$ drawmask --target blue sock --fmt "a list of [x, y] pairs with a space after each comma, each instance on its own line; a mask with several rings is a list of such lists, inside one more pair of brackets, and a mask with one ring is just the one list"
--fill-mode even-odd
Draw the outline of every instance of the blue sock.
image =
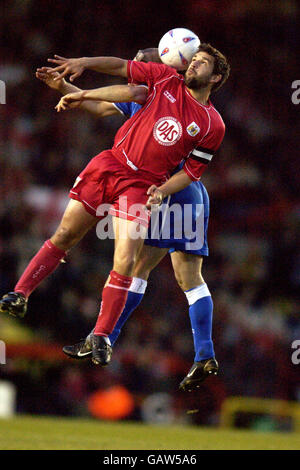
[[122, 328], [126, 322], [129, 318], [131, 314], [137, 307], [140, 303], [144, 295], [147, 285], [147, 281], [137, 278], [133, 277], [133, 279], [130, 288], [129, 288], [127, 300], [124, 308], [112, 332], [109, 336], [110, 341], [112, 346], [113, 346], [120, 334]]
[[189, 305], [189, 313], [193, 335], [195, 354], [194, 361], [201, 361], [215, 356], [212, 338], [212, 330], [213, 304], [211, 295], [206, 284], [201, 284], [201, 285], [188, 291], [185, 291]]

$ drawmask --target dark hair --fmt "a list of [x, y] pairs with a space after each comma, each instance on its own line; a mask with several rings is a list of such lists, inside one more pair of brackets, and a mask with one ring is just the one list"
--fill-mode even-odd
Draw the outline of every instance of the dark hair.
[[211, 91], [215, 91], [219, 89], [225, 82], [228, 78], [230, 73], [230, 66], [228, 62], [226, 57], [219, 51], [208, 43], [202, 43], [199, 47], [198, 52], [205, 52], [214, 58], [214, 65], [213, 74], [219, 75], [223, 76], [219, 82], [213, 84]]

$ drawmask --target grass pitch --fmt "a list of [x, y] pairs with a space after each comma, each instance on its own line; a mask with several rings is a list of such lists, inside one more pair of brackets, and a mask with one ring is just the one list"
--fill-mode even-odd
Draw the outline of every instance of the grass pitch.
[[10, 419], [0, 419], [0, 450], [296, 450], [300, 448], [300, 434], [292, 433], [268, 433], [239, 430], [229, 430], [206, 428], [195, 426], [177, 426], [148, 425], [140, 423], [123, 422], [113, 423], [86, 419], [30, 416], [21, 416]]

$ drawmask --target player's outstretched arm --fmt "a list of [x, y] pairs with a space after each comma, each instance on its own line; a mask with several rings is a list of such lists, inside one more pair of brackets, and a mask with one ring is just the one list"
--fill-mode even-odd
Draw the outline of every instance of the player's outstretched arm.
[[150, 186], [147, 192], [149, 196], [146, 206], [149, 209], [151, 209], [151, 205], [160, 205], [165, 197], [175, 193], [182, 190], [188, 186], [192, 181], [192, 180], [187, 174], [184, 170], [180, 170], [179, 172], [174, 174], [168, 181], [159, 187], [154, 185]]
[[[55, 74], [50, 73], [47, 67], [42, 67], [37, 69], [36, 73], [36, 77], [43, 82], [48, 86], [64, 95], [71, 93], [81, 92], [82, 90], [74, 85], [69, 83], [64, 79], [54, 80], [55, 77], [59, 75], [57, 71]], [[89, 112], [98, 116], [99, 117], [103, 117], [115, 114], [119, 114], [117, 109], [112, 103], [106, 102], [102, 102], [86, 101], [79, 102], [75, 102], [74, 104], [70, 104], [70, 108], [75, 107]]]
[[55, 80], [55, 78], [59, 76], [59, 72], [53, 73], [51, 72], [48, 67], [37, 68], [35, 75], [38, 79], [44, 83], [49, 87], [59, 92], [63, 95], [70, 93], [76, 92], [81, 90], [81, 89], [72, 84], [71, 84], [64, 79]]
[[136, 102], [140, 104], [144, 104], [147, 98], [147, 88], [143, 86], [121, 85], [114, 85], [91, 90], [84, 90], [74, 93], [68, 94], [61, 98], [56, 107], [58, 112], [69, 109], [70, 107], [74, 107], [74, 103], [81, 103], [83, 100], [115, 102]]
[[93, 57], [71, 58], [66, 58], [55, 54], [54, 59], [48, 58], [48, 61], [58, 66], [51, 69], [52, 73], [57, 72], [60, 74], [54, 80], [58, 80], [70, 74], [70, 80], [71, 82], [82, 74], [84, 70], [88, 69], [107, 74], [121, 76], [126, 78], [128, 76], [127, 71], [127, 60], [113, 57]]

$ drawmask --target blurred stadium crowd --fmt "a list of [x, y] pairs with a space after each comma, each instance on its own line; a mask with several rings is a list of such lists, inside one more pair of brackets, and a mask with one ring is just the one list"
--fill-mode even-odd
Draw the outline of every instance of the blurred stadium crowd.
[[[0, 197], [0, 295], [12, 289], [28, 261], [55, 229], [68, 199], [67, 194], [77, 175], [92, 157], [110, 145], [123, 118], [114, 117], [98, 120], [77, 110], [57, 115], [54, 107], [60, 97], [34, 77], [35, 69], [56, 53], [68, 57], [108, 55], [132, 58], [139, 48], [155, 47], [163, 34], [172, 27], [184, 26], [198, 33], [202, 41], [210, 42], [228, 56], [232, 67], [231, 76], [223, 89], [211, 98], [225, 120], [227, 131], [222, 147], [202, 178], [211, 198], [209, 237], [210, 257], [204, 261], [204, 276], [214, 299], [214, 331], [215, 351], [221, 367], [220, 376], [204, 384], [196, 399], [201, 412], [196, 419], [202, 423], [216, 423], [222, 400], [231, 394], [300, 400], [299, 367], [291, 363], [292, 341], [300, 338], [299, 303], [300, 271], [299, 166], [298, 162], [300, 125], [298, 107], [291, 102], [291, 83], [299, 77], [297, 49], [300, 42], [299, 5], [296, 1], [167, 1], [155, 8], [152, 1], [134, 2], [85, 1], [84, 6], [77, 0], [58, 2], [30, 0], [1, 2], [4, 14], [0, 15], [0, 78], [7, 86], [6, 105], [0, 105], [0, 155], [1, 174]], [[18, 411], [29, 412], [79, 414], [84, 412], [82, 405], [91, 391], [120, 383], [139, 398], [158, 391], [170, 393], [179, 409], [187, 398], [177, 393], [177, 387], [193, 361], [193, 348], [186, 299], [173, 278], [170, 261], [166, 258], [152, 274], [144, 300], [124, 329], [114, 353], [111, 365], [104, 370], [86, 363], [58, 362], [46, 365], [40, 361], [10, 360], [0, 371], [0, 377], [13, 381], [18, 389]], [[68, 256], [66, 261], [31, 297], [28, 314], [22, 323], [12, 319], [0, 318], [0, 338], [8, 343], [23, 342], [67, 344], [83, 337], [93, 325], [99, 308], [99, 293], [109, 272], [112, 261], [112, 241], [99, 241], [93, 230]], [[86, 72], [76, 83], [79, 87], [90, 88], [121, 82], [114, 78]]]

